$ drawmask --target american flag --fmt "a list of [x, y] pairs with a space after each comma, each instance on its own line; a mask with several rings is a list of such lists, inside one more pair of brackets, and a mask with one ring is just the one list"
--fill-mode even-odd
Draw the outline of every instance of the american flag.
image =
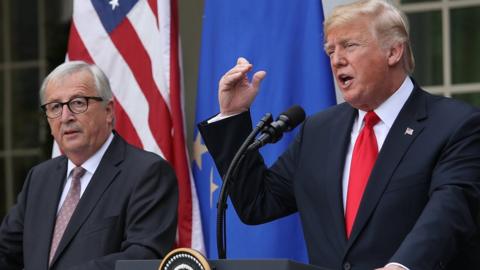
[[197, 195], [189, 164], [185, 140], [183, 110], [183, 100], [179, 46], [177, 0], [74, 0], [74, 8], [67, 53], [67, 60], [82, 60], [98, 65], [109, 77], [115, 99], [116, 121], [115, 130], [132, 144], [160, 155], [170, 162], [176, 172], [179, 188], [179, 215], [177, 235], [177, 247], [190, 247], [204, 253], [204, 246]]

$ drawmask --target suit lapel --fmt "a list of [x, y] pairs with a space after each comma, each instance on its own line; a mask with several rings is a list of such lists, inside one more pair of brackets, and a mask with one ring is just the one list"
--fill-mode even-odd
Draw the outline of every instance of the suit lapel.
[[425, 97], [418, 88], [415, 88], [404, 106], [397, 117], [386, 138], [373, 169], [362, 200], [354, 225], [348, 246], [350, 247], [363, 229], [388, 185], [395, 170], [412, 143], [422, 131], [424, 127], [424, 122], [420, 121], [427, 117]]
[[125, 142], [117, 135], [115, 135], [114, 139], [104, 155], [87, 188], [81, 198], [60, 242], [55, 256], [52, 262], [53, 264], [72, 240], [80, 228], [85, 222], [92, 211], [96, 206], [102, 195], [121, 170], [116, 166], [123, 160], [125, 149]]
[[[51, 241], [56, 220], [58, 205], [66, 177], [67, 165], [67, 159], [64, 157], [59, 157], [58, 162], [51, 172], [50, 177], [44, 181], [45, 185], [43, 189], [45, 193], [43, 199], [38, 201], [39, 205], [39, 209], [42, 209], [42, 222], [38, 222], [36, 226], [37, 230], [38, 230], [36, 243], [39, 245], [35, 250], [42, 252], [44, 254], [38, 254], [39, 261], [38, 263], [39, 269], [48, 269], [48, 261]], [[55, 196], [51, 196], [51, 194], [58, 194]]]
[[345, 243], [346, 238], [343, 201], [342, 196], [342, 181], [344, 166], [346, 155], [350, 141], [351, 131], [357, 110], [345, 104], [343, 105], [347, 108], [333, 120], [334, 122], [330, 131], [328, 146], [328, 161], [325, 175], [326, 187], [328, 187], [328, 192], [326, 192], [326, 196], [329, 203], [331, 212], [336, 230], [337, 236], [341, 243]]

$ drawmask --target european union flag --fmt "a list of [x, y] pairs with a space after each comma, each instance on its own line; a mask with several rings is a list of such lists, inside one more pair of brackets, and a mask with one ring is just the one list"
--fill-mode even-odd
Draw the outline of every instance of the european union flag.
[[[219, 113], [217, 91], [219, 78], [228, 70], [234, 66], [239, 55], [247, 58], [254, 67], [254, 72], [261, 69], [268, 72], [262, 83], [260, 91], [250, 109], [255, 123], [267, 112], [271, 112], [275, 116], [294, 104], [302, 105], [308, 115], [335, 104], [335, 94], [329, 60], [323, 49], [323, 12], [320, 0], [285, 1], [271, 0], [244, 0], [240, 1], [206, 0], [203, 23], [202, 44], [196, 119], [199, 122]], [[227, 258], [287, 258], [307, 262], [306, 250], [298, 214], [287, 217], [264, 225], [248, 226], [241, 223], [230, 202], [227, 214]], [[217, 258], [216, 235], [216, 205], [221, 184], [221, 179], [197, 130], [195, 133], [193, 169], [200, 203], [203, 229], [209, 258]], [[285, 149], [294, 135], [289, 134], [276, 144], [263, 147], [262, 153], [267, 163], [271, 164]]]

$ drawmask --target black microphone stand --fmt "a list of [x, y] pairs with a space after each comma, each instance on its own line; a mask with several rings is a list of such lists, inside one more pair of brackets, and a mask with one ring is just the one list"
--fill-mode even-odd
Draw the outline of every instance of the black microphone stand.
[[253, 130], [248, 136], [243, 143], [239, 149], [236, 153], [224, 177], [217, 205], [217, 224], [216, 228], [217, 244], [217, 248], [219, 259], [226, 259], [226, 221], [225, 217], [227, 205], [227, 200], [229, 193], [229, 185], [231, 181], [230, 179], [235, 178], [238, 172], [238, 169], [243, 161], [247, 153], [247, 149], [252, 142], [258, 134], [260, 132], [273, 121], [272, 115], [267, 112]]

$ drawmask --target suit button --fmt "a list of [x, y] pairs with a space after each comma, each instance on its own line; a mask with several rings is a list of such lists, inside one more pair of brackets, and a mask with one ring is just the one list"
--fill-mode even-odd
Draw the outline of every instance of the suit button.
[[351, 264], [349, 262], [345, 262], [343, 265], [343, 269], [346, 270], [350, 270], [351, 268]]

